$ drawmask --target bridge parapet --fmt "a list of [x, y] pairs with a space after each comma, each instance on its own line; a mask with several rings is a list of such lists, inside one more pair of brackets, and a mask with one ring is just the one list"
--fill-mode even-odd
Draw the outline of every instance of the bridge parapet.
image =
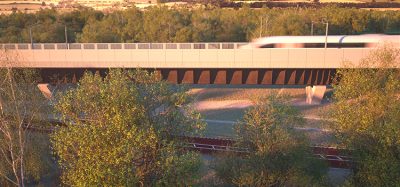
[[32, 44], [26, 43], [9, 43], [5, 44], [0, 44], [0, 49], [17, 50], [53, 50], [76, 49], [84, 49], [82, 50], [99, 49], [103, 50], [112, 49], [238, 49], [242, 46], [249, 44], [247, 43], [36, 43]]

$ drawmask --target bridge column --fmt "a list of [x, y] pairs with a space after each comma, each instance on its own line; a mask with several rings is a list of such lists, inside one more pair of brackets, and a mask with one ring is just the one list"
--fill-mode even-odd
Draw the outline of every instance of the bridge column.
[[40, 91], [41, 91], [45, 98], [46, 97], [48, 99], [50, 99], [52, 96], [52, 91], [50, 89], [50, 84], [38, 84], [37, 86]]
[[306, 86], [306, 104], [321, 104], [321, 102], [325, 93], [326, 89], [326, 87], [325, 85], [321, 86], [317, 86], [313, 85], [315, 86]]

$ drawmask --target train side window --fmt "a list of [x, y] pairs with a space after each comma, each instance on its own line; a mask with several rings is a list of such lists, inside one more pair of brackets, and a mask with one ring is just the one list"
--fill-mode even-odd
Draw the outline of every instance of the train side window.
[[[366, 43], [327, 43], [327, 48], [363, 48], [367, 46]], [[303, 46], [305, 48], [325, 48], [325, 43], [304, 43]], [[292, 47], [294, 46], [289, 46], [289, 44], [286, 44], [280, 47], [280, 44], [266, 44], [259, 47], [262, 48], [278, 48]], [[298, 45], [297, 47], [299, 47]]]
[[340, 47], [345, 48], [362, 48], [366, 47], [366, 44], [364, 43], [342, 43], [341, 42]]
[[[327, 48], [362, 48], [366, 46], [365, 43], [327, 43]], [[325, 47], [325, 43], [305, 43], [304, 46], [304, 48], [323, 48]]]
[[265, 44], [267, 45], [263, 45], [259, 48], [275, 48], [275, 44]]
[[304, 48], [324, 48], [325, 47], [325, 43], [304, 43]]
[[329, 48], [341, 48], [341, 44], [339, 43], [328, 43], [327, 46]]

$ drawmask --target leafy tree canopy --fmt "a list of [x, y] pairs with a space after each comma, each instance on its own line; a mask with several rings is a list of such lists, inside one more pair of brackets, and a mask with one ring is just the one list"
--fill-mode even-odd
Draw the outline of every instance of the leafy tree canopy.
[[[399, 181], [400, 175], [400, 159], [399, 155], [400, 151], [400, 101], [399, 97], [400, 91], [400, 72], [398, 68], [400, 64], [398, 50], [386, 46], [375, 51], [362, 61], [358, 67], [351, 66], [347, 69], [340, 70], [338, 73], [340, 81], [334, 86], [335, 90], [334, 95], [335, 103], [332, 112], [332, 117], [334, 121], [333, 127], [339, 138], [348, 148], [352, 150], [355, 162], [354, 175], [351, 181], [354, 185], [361, 186], [396, 186], [400, 185]], [[374, 69], [359, 68], [364, 66], [375, 67]]]
[[183, 150], [181, 142], [177, 138], [178, 136], [199, 134], [204, 128], [204, 123], [199, 119], [199, 115], [188, 108], [189, 98], [182, 87], [174, 87], [159, 79], [155, 74], [150, 74], [145, 71], [110, 70], [108, 74], [104, 79], [97, 74], [86, 73], [79, 83], [76, 89], [70, 90], [59, 98], [56, 108], [66, 126], [58, 129], [52, 136], [53, 147], [63, 171], [63, 182], [68, 185], [79, 186], [97, 186], [101, 185], [112, 186], [163, 185], [175, 185], [184, 186], [193, 184], [197, 176], [196, 173], [200, 166], [199, 155]]

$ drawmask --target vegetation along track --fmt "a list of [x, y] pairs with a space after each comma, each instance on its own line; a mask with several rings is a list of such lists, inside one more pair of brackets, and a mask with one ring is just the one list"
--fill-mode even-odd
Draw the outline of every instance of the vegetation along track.
[[[229, 152], [239, 154], [244, 154], [249, 153], [249, 149], [245, 147], [241, 147], [237, 146], [236, 141], [233, 139], [209, 138], [210, 137], [195, 137], [183, 136], [179, 138], [185, 142], [185, 147], [189, 150], [193, 150], [198, 151], [203, 154], [208, 154]], [[330, 167], [337, 168], [345, 168], [349, 169], [352, 165], [352, 159], [348, 150], [332, 147], [327, 147], [314, 145], [310, 147], [314, 156], [322, 160], [324, 160], [328, 163]], [[30, 126], [26, 129], [37, 132], [46, 133], [50, 133], [55, 129], [47, 128], [41, 128]], [[60, 122], [54, 122], [50, 122], [60, 125]]]

